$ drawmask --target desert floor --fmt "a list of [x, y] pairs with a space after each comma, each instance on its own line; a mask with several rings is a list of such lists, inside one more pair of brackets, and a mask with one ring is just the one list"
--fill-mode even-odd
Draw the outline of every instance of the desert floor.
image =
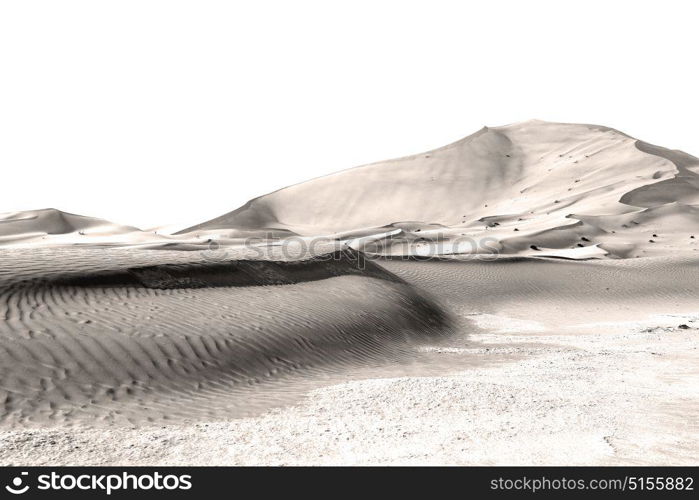
[[[115, 282], [94, 287], [67, 281], [48, 284], [36, 280], [36, 269], [56, 269], [55, 258], [38, 255], [23, 268], [19, 254], [1, 270], [4, 314], [2, 363], [4, 404], [0, 429], [0, 464], [34, 465], [426, 464], [695, 464], [699, 445], [699, 314], [696, 284], [699, 279], [699, 259], [686, 257], [573, 262], [550, 259], [499, 259], [492, 262], [448, 260], [430, 261], [379, 260], [374, 275], [320, 275], [283, 285], [157, 289]], [[115, 251], [109, 260], [115, 268], [123, 267], [130, 255]], [[82, 255], [66, 266], [86, 270], [90, 259]], [[186, 252], [173, 252], [180, 263]]]

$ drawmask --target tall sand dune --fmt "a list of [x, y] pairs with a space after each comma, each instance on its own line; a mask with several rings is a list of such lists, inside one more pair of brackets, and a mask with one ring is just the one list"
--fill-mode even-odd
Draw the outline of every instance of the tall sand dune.
[[[635, 257], [673, 251], [696, 252], [689, 238], [699, 227], [691, 214], [699, 202], [699, 160], [689, 155], [644, 143], [613, 129], [603, 126], [552, 123], [535, 120], [502, 127], [487, 127], [455, 143], [425, 153], [350, 169], [276, 191], [252, 200], [239, 209], [183, 232], [239, 229], [258, 230], [285, 230], [304, 235], [332, 234], [337, 235], [383, 233], [401, 226], [401, 236], [391, 235], [391, 240], [419, 239], [429, 241], [442, 239], [452, 243], [439, 246], [438, 253], [490, 253], [554, 255], [579, 256]], [[668, 205], [687, 212], [687, 218], [654, 218], [654, 212], [645, 212], [637, 234], [632, 234], [617, 220], [648, 209], [656, 209]], [[653, 247], [659, 237], [666, 244]], [[476, 244], [467, 244], [470, 237]]]
[[176, 235], [162, 235], [50, 209], [0, 215], [0, 464], [78, 464], [387, 463], [694, 464], [698, 442], [699, 376], [697, 369], [699, 250], [699, 159], [648, 144], [606, 127], [532, 121], [503, 127], [486, 128], [458, 142], [429, 152], [343, 171], [256, 198], [235, 211]]

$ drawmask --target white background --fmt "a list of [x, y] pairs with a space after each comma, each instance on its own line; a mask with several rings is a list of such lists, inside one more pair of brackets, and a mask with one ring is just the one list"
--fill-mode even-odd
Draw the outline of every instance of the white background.
[[23, 1], [0, 3], [0, 212], [50, 207], [146, 227], [169, 224], [190, 225], [232, 210], [254, 196], [341, 169], [442, 146], [482, 128], [530, 119], [604, 124], [654, 143], [699, 155], [697, 47], [698, 2], [589, 1], [353, 2], [113, 1]]

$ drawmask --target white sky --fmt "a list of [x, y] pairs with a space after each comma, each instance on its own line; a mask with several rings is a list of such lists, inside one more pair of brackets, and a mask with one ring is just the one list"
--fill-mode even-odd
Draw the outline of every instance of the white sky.
[[0, 2], [0, 212], [50, 207], [144, 227], [169, 224], [190, 225], [230, 211], [256, 195], [345, 168], [440, 147], [488, 125], [501, 125], [531, 118], [609, 125], [644, 140], [699, 155], [697, 40], [698, 2], [589, 1], [367, 2], [281, 2], [147, 1], [25, 1]]

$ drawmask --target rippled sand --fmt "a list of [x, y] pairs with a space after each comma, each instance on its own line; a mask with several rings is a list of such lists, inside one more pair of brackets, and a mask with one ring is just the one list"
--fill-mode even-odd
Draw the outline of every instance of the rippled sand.
[[0, 462], [7, 464], [370, 464], [374, 463], [523, 464], [685, 464], [694, 462], [699, 442], [699, 357], [698, 260], [686, 257], [583, 262], [520, 258], [489, 261], [455, 258], [426, 261], [396, 259], [359, 261], [354, 251], [293, 263], [240, 260], [212, 260], [197, 252], [67, 247], [30, 253], [8, 252], [0, 267], [0, 409]]
[[4, 283], [0, 284], [0, 380], [0, 418], [3, 426], [115, 423], [226, 417], [245, 414], [293, 392], [293, 378], [313, 378], [324, 371], [332, 373], [357, 364], [397, 361], [405, 356], [406, 345], [448, 332], [448, 315], [401, 280], [370, 262], [359, 265], [348, 252], [295, 263], [254, 262], [250, 261], [196, 262], [197, 254], [167, 256], [179, 262], [153, 265], [162, 254], [135, 253], [129, 267], [104, 259], [111, 254], [75, 248], [61, 266], [54, 261], [11, 263], [20, 272], [2, 271]]

